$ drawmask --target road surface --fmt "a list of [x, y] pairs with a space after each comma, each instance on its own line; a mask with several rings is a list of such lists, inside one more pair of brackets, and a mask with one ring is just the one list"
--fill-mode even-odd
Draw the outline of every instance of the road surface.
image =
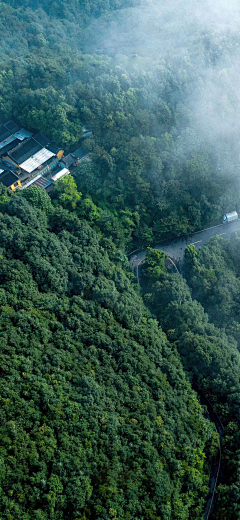
[[214, 423], [216, 430], [219, 435], [219, 449], [217, 454], [213, 460], [211, 466], [210, 476], [209, 481], [209, 496], [208, 494], [204, 515], [204, 520], [210, 520], [211, 516], [212, 516], [216, 500], [216, 492], [218, 481], [220, 475], [221, 465], [222, 449], [221, 449], [224, 432], [224, 428], [222, 423], [219, 417], [215, 412], [212, 404], [204, 393], [200, 388], [194, 379], [192, 383], [192, 387], [198, 394], [200, 399], [201, 405], [205, 405], [207, 408], [207, 417], [210, 421]]
[[[166, 253], [176, 263], [182, 263], [184, 256], [185, 248], [192, 244], [194, 244], [197, 249], [208, 243], [211, 238], [218, 235], [224, 238], [230, 239], [231, 235], [236, 231], [240, 229], [240, 219], [239, 219], [227, 224], [222, 224], [209, 228], [203, 230], [192, 234], [187, 237], [180, 237], [172, 240], [167, 243], [166, 240], [164, 243], [154, 246], [154, 249], [160, 249]], [[146, 255], [146, 251], [141, 251], [137, 251], [129, 255], [130, 257], [130, 265], [132, 270], [135, 271], [139, 263], [140, 263], [145, 259]]]

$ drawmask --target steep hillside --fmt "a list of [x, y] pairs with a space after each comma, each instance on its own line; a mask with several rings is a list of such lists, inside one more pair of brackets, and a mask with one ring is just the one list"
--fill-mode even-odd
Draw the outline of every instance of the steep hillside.
[[[219, 237], [213, 239], [198, 252], [192, 244], [186, 251], [186, 272], [188, 283], [193, 289], [194, 300], [191, 293], [191, 289], [179, 274], [171, 274], [167, 272], [164, 263], [164, 252], [148, 250], [147, 259], [142, 272], [145, 290], [145, 302], [158, 319], [171, 344], [176, 346], [186, 370], [205, 392], [213, 404], [225, 428], [222, 450], [222, 461], [221, 476], [218, 489], [218, 501], [214, 513], [214, 518], [219, 520], [238, 519], [240, 512], [240, 478], [238, 468], [239, 464], [240, 444], [239, 432], [240, 424], [240, 361], [239, 324], [240, 320], [239, 309], [239, 259], [240, 247], [238, 234], [229, 241]], [[202, 302], [209, 313], [208, 316], [198, 299]]]
[[[57, 182], [50, 199], [43, 190], [31, 189], [12, 194], [0, 185], [0, 320], [1, 378], [0, 517], [4, 520], [179, 520], [202, 519], [212, 461], [218, 447], [218, 438], [189, 383], [193, 377], [208, 396], [225, 426], [222, 473], [214, 515], [217, 520], [240, 520], [239, 434], [240, 374], [239, 335], [239, 241], [237, 237], [228, 245], [216, 239], [199, 253], [190, 247], [186, 257], [186, 280], [166, 271], [163, 257], [150, 251], [143, 272], [144, 303], [128, 267], [127, 252], [219, 223], [223, 213], [236, 209], [240, 215], [239, 154], [240, 117], [239, 90], [240, 7], [235, 0], [218, 4], [213, 0], [173, 0], [167, 3], [150, 0], [5, 0], [0, 3], [0, 124], [12, 118], [31, 131], [42, 131], [67, 154], [83, 144], [91, 153], [91, 161], [80, 164], [74, 173]], [[91, 128], [91, 137], [83, 142], [83, 127]]]
[[39, 187], [25, 191], [30, 201], [17, 193], [7, 202], [6, 190], [1, 190], [2, 212], [0, 219], [1, 347], [1, 456], [2, 463], [0, 510], [3, 518], [15, 520], [83, 519], [176, 519], [201, 518], [208, 481], [208, 465], [211, 461], [210, 448], [214, 450], [215, 437], [212, 424], [205, 419], [197, 398], [186, 378], [176, 349], [172, 348], [135, 291], [119, 260], [110, 261], [96, 234], [85, 220], [81, 220], [60, 206], [53, 207], [49, 198]]

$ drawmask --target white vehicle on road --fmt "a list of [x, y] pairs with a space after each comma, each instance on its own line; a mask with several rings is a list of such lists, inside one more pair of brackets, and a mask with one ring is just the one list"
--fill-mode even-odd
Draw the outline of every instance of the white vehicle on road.
[[228, 223], [238, 219], [238, 213], [235, 211], [234, 211], [230, 213], [226, 213], [223, 217], [223, 223]]

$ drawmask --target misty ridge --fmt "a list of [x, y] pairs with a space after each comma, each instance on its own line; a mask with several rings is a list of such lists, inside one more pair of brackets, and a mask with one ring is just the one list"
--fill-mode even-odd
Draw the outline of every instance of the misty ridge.
[[[174, 100], [179, 114], [178, 122], [181, 129], [181, 146], [190, 153], [198, 146], [210, 145], [211, 153], [218, 156], [216, 174], [233, 176], [239, 173], [240, 117], [240, 34], [240, 4], [234, 0], [229, 2], [203, 1], [186, 1], [175, 0], [167, 3], [145, 0], [138, 6], [110, 13], [92, 22], [84, 32], [83, 47], [85, 51], [109, 55], [131, 70], [144, 76], [146, 72], [152, 71], [153, 82], [161, 67], [172, 69], [172, 75], [181, 82], [181, 94]], [[186, 131], [187, 126], [192, 131]]]
[[[178, 181], [186, 186], [188, 162], [199, 156], [201, 165], [192, 171], [189, 180], [192, 186], [200, 175], [206, 184], [210, 177], [222, 187], [212, 197], [211, 203], [218, 198], [223, 209], [237, 204], [239, 197], [239, 157], [240, 125], [239, 121], [240, 7], [236, 1], [222, 2], [207, 0], [199, 2], [174, 0], [168, 3], [149, 0], [121, 2], [112, 0], [100, 3], [71, 1], [67, 6], [60, 0], [56, 0], [52, 6], [44, 1], [28, 2], [26, 10], [21, 0], [15, 2], [9, 1], [0, 4], [2, 35], [20, 89], [25, 86], [25, 78], [21, 79], [21, 67], [25, 65], [37, 73], [38, 77], [28, 84], [35, 93], [31, 102], [38, 104], [37, 98], [46, 95], [51, 100], [57, 99], [57, 91], [62, 93], [66, 102], [78, 109], [79, 82], [88, 85], [92, 96], [106, 102], [115, 126], [106, 132], [105, 126], [109, 123], [96, 121], [95, 107], [83, 113], [83, 123], [95, 126], [95, 143], [101, 145], [109, 154], [119, 143], [119, 132], [126, 136], [124, 119], [118, 118], [121, 111], [120, 91], [128, 88], [134, 88], [137, 104], [131, 117], [139, 119], [134, 131], [140, 143], [143, 136], [143, 147], [149, 147], [145, 138], [158, 139], [158, 159], [152, 154], [143, 170], [147, 181], [162, 194], [162, 181]], [[28, 114], [27, 119], [22, 118], [22, 124], [32, 125], [26, 96], [20, 95], [21, 114]], [[48, 77], [44, 78], [43, 68], [31, 64], [35, 54], [39, 63], [45, 61], [46, 68], [53, 58], [56, 64], [49, 69]], [[165, 178], [158, 166], [167, 153], [168, 157]], [[166, 132], [175, 145], [166, 153], [164, 142]], [[14, 109], [7, 112], [2, 104], [2, 113], [18, 116], [18, 101]], [[72, 127], [75, 116], [69, 111], [67, 126]], [[94, 62], [90, 72], [83, 66], [84, 61]], [[109, 159], [116, 162], [115, 175], [121, 168], [115, 157]], [[48, 88], [53, 87], [57, 90], [53, 96]], [[87, 94], [85, 102], [91, 105]], [[64, 73], [60, 72], [61, 65], [65, 68]], [[34, 119], [34, 125], [39, 126], [39, 122]], [[110, 106], [107, 100], [108, 95], [111, 100]], [[46, 131], [44, 122], [41, 130]], [[105, 111], [106, 120], [110, 115]]]
[[[70, 2], [67, 9], [60, 9], [61, 2], [55, 2], [59, 9], [51, 7], [47, 1], [28, 2], [27, 6], [34, 7], [33, 11], [28, 8], [23, 10], [23, 1], [13, 2], [9, 0], [9, 4], [20, 8], [16, 12], [4, 3], [0, 4], [2, 34], [4, 34], [4, 46], [9, 46], [8, 53], [13, 59], [17, 56], [29, 56], [39, 44], [43, 52], [49, 49], [56, 53], [74, 52], [75, 56], [79, 49], [84, 53], [111, 56], [114, 65], [119, 65], [131, 75], [146, 77], [149, 106], [159, 97], [175, 105], [175, 127], [181, 135], [179, 145], [179, 154], [182, 148], [192, 153], [196, 146], [205, 147], [206, 143], [210, 145], [211, 153], [215, 154], [216, 170], [220, 174], [233, 176], [238, 172], [240, 131], [239, 102], [240, 66], [240, 7], [238, 2], [234, 0], [217, 2], [212, 0], [192, 1], [174, 0], [170, 2], [147, 0], [126, 2], [132, 7], [123, 7], [123, 2], [118, 2], [119, 8], [98, 16], [89, 17], [84, 28], [77, 1]], [[27, 20], [27, 41], [23, 39], [20, 29], [22, 19]], [[164, 90], [167, 75], [171, 77], [172, 85], [172, 93]], [[15, 30], [9, 30], [7, 20], [10, 12]], [[156, 124], [152, 130], [157, 137], [163, 130]], [[52, 16], [47, 16], [44, 10], [47, 6]], [[75, 75], [73, 81], [81, 78]]]

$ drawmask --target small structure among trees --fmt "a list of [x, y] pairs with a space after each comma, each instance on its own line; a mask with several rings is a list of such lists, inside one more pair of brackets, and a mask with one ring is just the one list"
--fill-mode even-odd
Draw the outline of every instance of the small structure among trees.
[[14, 190], [17, 188], [24, 189], [34, 185], [41, 187], [48, 191], [52, 188], [54, 182], [70, 173], [69, 168], [84, 160], [91, 160], [88, 149], [81, 147], [64, 157], [64, 151], [53, 144], [45, 135], [40, 132], [34, 134], [20, 127], [11, 120], [0, 126], [0, 180], [6, 187]]

